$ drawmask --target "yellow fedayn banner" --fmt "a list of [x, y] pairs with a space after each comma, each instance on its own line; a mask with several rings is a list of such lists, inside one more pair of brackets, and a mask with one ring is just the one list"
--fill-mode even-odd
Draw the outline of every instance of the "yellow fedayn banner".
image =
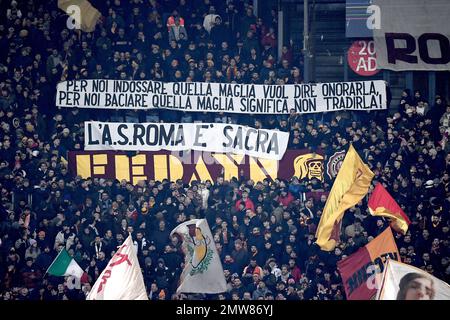
[[317, 229], [316, 235], [317, 239], [316, 243], [325, 251], [330, 251], [334, 249], [339, 238], [341, 221], [345, 211], [359, 202], [368, 192], [369, 187], [374, 174], [361, 159], [352, 144], [349, 148], [341, 167], [330, 192]]
[[[91, 4], [88, 0], [58, 0], [58, 8], [59, 8], [68, 14], [80, 23], [80, 27], [82, 31], [87, 32], [94, 32], [96, 24], [98, 20], [101, 16], [101, 13], [94, 7]], [[71, 6], [75, 6], [79, 10], [72, 11], [73, 7]]]
[[165, 179], [172, 181], [182, 179], [186, 184], [194, 180], [198, 181], [215, 180], [220, 176], [227, 180], [238, 178], [242, 175], [256, 182], [261, 182], [265, 179], [289, 179], [295, 176], [300, 180], [310, 180], [314, 178], [323, 181], [323, 156], [311, 153], [306, 150], [287, 150], [281, 161], [227, 153], [201, 152], [193, 152], [173, 153], [162, 150], [154, 152], [144, 151], [132, 156], [123, 152], [101, 151], [69, 151], [68, 156], [69, 169], [72, 174], [80, 176], [84, 179], [91, 177], [96, 178], [125, 180], [134, 184], [141, 180], [152, 180], [161, 181]]

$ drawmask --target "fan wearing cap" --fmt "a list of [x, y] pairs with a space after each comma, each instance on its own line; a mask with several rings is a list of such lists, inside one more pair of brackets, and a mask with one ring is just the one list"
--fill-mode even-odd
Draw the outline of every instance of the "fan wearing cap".
[[86, 68], [82, 68], [80, 71], [80, 79], [88, 79], [89, 75], [88, 77], [88, 70]]
[[433, 188], [434, 184], [433, 180], [427, 180], [425, 183], [425, 188], [428, 189]]

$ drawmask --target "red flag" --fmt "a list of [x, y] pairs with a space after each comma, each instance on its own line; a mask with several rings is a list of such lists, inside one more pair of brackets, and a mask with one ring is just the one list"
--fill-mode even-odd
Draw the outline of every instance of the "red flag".
[[407, 233], [408, 227], [411, 222], [408, 217], [393, 198], [383, 186], [380, 182], [375, 187], [375, 188], [369, 199], [368, 204], [369, 209], [370, 213], [374, 216], [380, 216], [389, 218], [391, 221], [391, 226], [394, 230], [403, 234]]
[[361, 248], [356, 252], [344, 259], [338, 262], [337, 266], [342, 278], [346, 295], [348, 300], [369, 300], [373, 298], [377, 291], [377, 279], [381, 278], [386, 262], [390, 259], [399, 261], [400, 257], [398, 251], [392, 232], [390, 228], [386, 228], [383, 232], [365, 246]]

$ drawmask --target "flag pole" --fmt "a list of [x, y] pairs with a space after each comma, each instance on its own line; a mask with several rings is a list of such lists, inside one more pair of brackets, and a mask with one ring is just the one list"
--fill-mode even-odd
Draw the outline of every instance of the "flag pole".
[[384, 293], [384, 288], [387, 274], [390, 261], [390, 259], [387, 259], [387, 262], [385, 266], [384, 267], [384, 271], [382, 275], [382, 279], [381, 282], [380, 287], [377, 291], [377, 293], [375, 297], [375, 300], [380, 300], [380, 298]]

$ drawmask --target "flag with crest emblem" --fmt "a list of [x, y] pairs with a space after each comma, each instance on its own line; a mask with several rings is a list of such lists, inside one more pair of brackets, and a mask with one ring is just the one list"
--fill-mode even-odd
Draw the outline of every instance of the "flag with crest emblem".
[[209, 227], [206, 219], [194, 219], [183, 223], [178, 226], [171, 232], [171, 236], [175, 234], [181, 237], [183, 244], [183, 249], [185, 256], [185, 266], [181, 276], [177, 292], [214, 294], [227, 291], [226, 283], [221, 262]]

